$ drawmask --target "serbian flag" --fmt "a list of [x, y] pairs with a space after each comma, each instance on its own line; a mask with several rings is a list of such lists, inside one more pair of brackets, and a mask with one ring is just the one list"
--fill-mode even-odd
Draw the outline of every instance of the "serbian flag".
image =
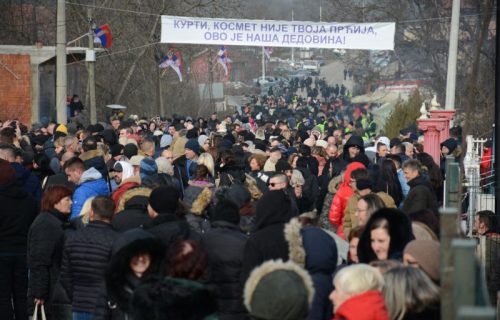
[[180, 53], [176, 50], [172, 49], [170, 49], [160, 62], [159, 67], [166, 70], [170, 67], [176, 72], [181, 82], [183, 81], [182, 76], [182, 65]]
[[108, 24], [106, 24], [94, 29], [94, 43], [98, 43], [102, 45], [105, 48], [110, 48], [112, 44], [112, 38], [110, 30]]
[[264, 53], [267, 59], [270, 60], [271, 56], [273, 52], [273, 49], [268, 47], [269, 48], [264, 48]]
[[231, 60], [228, 58], [228, 54], [226, 46], [224, 46], [220, 48], [217, 55], [218, 55], [217, 62], [222, 66], [224, 70], [225, 76], [228, 76], [230, 68], [230, 64]]

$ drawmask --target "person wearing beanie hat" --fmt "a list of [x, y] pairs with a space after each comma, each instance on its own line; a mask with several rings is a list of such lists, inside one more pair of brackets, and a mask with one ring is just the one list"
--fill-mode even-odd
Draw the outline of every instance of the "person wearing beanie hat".
[[243, 289], [239, 277], [242, 266], [244, 250], [247, 239], [246, 235], [242, 233], [238, 226], [240, 218], [238, 205], [233, 201], [225, 199], [221, 199], [217, 203], [211, 219], [211, 229], [202, 234], [202, 245], [207, 254], [211, 272], [207, 283], [214, 287], [219, 311], [218, 315], [222, 319], [246, 319], [246, 311], [242, 302], [242, 295]]
[[163, 149], [169, 148], [172, 144], [173, 139], [171, 135], [167, 134], [165, 134], [161, 137], [160, 144], [160, 148]]
[[190, 150], [198, 155], [200, 154], [200, 145], [197, 139], [189, 139], [186, 143], [184, 148]]
[[407, 244], [404, 250], [403, 260], [405, 265], [407, 265], [419, 268], [425, 272], [435, 283], [439, 283], [440, 279], [440, 243], [433, 240], [413, 240]]
[[314, 290], [312, 281], [310, 275], [302, 268], [292, 262], [284, 262], [281, 260], [272, 260], [264, 263], [252, 271], [251, 275], [245, 284], [244, 291], [244, 303], [251, 317], [255, 319], [282, 320], [306, 319], [314, 296]]
[[181, 192], [177, 187], [171, 186], [161, 186], [154, 189], [149, 196], [148, 211], [148, 215], [152, 219], [143, 225], [143, 229], [149, 232], [160, 239], [166, 246], [170, 246], [177, 240], [187, 240], [189, 239], [199, 241], [200, 237], [197, 233], [191, 230], [189, 225], [184, 216], [184, 207], [180, 203]]
[[204, 135], [200, 135], [197, 140], [199, 140], [198, 141], [200, 148], [202, 148], [204, 152], [207, 152], [209, 148], [209, 140], [208, 136]]
[[147, 176], [151, 176], [157, 174], [158, 172], [158, 168], [156, 163], [153, 159], [149, 158], [145, 158], [141, 160], [140, 165], [140, 174], [141, 180], [144, 180]]
[[57, 126], [55, 132], [59, 132], [65, 135], [69, 134], [68, 133], [67, 127], [63, 124], [61, 124]]
[[262, 196], [257, 204], [255, 222], [255, 230], [251, 235], [246, 245], [241, 276], [242, 284], [246, 281], [251, 271], [255, 267], [267, 260], [276, 259], [288, 260], [288, 245], [284, 236], [284, 225], [293, 217], [292, 208], [293, 199], [286, 193], [282, 190], [273, 190], [266, 193]]
[[127, 159], [131, 159], [134, 156], [138, 154], [138, 146], [132, 143], [129, 143], [125, 145], [123, 150], [123, 154]]
[[[184, 146], [184, 155], [177, 158], [173, 161], [174, 167], [174, 172], [175, 176], [182, 184], [183, 188], [187, 188], [189, 181], [193, 179], [197, 164], [197, 162], [200, 152], [200, 146], [197, 139], [188, 139]], [[175, 156], [175, 150], [174, 152], [174, 158]]]

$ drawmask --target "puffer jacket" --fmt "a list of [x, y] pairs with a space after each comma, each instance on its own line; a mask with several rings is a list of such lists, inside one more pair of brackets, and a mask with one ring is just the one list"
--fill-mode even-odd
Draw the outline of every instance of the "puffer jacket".
[[73, 201], [71, 215], [71, 219], [77, 218], [86, 200], [92, 197], [99, 196], [109, 196], [110, 192], [107, 182], [103, 179], [102, 175], [98, 170], [94, 168], [90, 168], [84, 172], [81, 178], [78, 186], [75, 190], [73, 197]]
[[45, 308], [50, 309], [52, 302], [52, 298], [57, 280], [59, 276], [62, 257], [64, 234], [64, 230], [68, 217], [56, 210], [51, 210], [53, 211], [40, 213], [33, 222], [28, 233], [28, 266], [30, 270], [29, 285], [29, 296], [31, 301], [35, 298], [42, 298], [46, 300]]
[[336, 268], [338, 258], [337, 247], [334, 239], [320, 228], [309, 226], [303, 227], [296, 217], [285, 225], [285, 237], [288, 243], [291, 260], [305, 269], [311, 276], [315, 290], [312, 305], [308, 315], [307, 320], [324, 320], [331, 319], [333, 306], [328, 298], [333, 289], [333, 274]]
[[122, 181], [118, 187], [112, 194], [112, 198], [115, 203], [115, 212], [118, 212], [119, 202], [120, 204], [120, 199], [126, 191], [132, 188], [134, 188], [140, 185], [141, 184], [141, 180], [139, 176], [132, 176]]
[[186, 219], [192, 229], [198, 233], [203, 233], [210, 229], [210, 225], [208, 221], [208, 209], [211, 204], [215, 188], [215, 185], [207, 181], [202, 181], [199, 180], [195, 181], [190, 181], [188, 186], [185, 190], [185, 194], [183, 200], [184, 204], [189, 211], [186, 215]]
[[341, 237], [345, 239], [344, 230], [343, 232], [344, 213], [348, 200], [354, 193], [352, 189], [349, 185], [352, 171], [365, 167], [364, 165], [358, 162], [353, 162], [347, 166], [342, 184], [334, 197], [330, 208], [329, 215], [329, 220], [332, 225], [337, 229], [337, 234]]
[[91, 221], [85, 228], [68, 233], [64, 246], [61, 270], [61, 282], [69, 297], [72, 302], [72, 306], [73, 312], [85, 312], [94, 313], [99, 293], [103, 282], [106, 269], [112, 254], [112, 246], [114, 241], [118, 238], [119, 234], [113, 230], [111, 224], [100, 221]]
[[214, 288], [219, 310], [218, 315], [221, 320], [225, 319], [230, 320], [247, 319], [246, 312], [242, 302], [242, 295], [243, 289], [240, 283], [240, 274], [242, 265], [244, 250], [247, 238], [241, 231], [238, 226], [225, 221], [214, 221], [210, 230], [202, 235], [202, 244], [207, 253], [208, 257], [210, 272], [207, 281], [208, 287]]

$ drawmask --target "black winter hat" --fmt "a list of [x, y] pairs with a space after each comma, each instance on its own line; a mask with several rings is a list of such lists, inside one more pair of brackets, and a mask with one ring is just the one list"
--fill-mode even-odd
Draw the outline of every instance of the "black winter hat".
[[218, 221], [224, 221], [232, 223], [238, 225], [240, 221], [239, 208], [237, 204], [231, 200], [223, 199], [218, 202], [216, 206], [213, 214], [211, 218], [211, 222]]
[[158, 214], [167, 213], [174, 213], [178, 207], [180, 195], [179, 191], [175, 188], [170, 186], [162, 186], [153, 190], [150, 195], [149, 200], [149, 204]]
[[356, 188], [359, 190], [372, 189], [372, 183], [370, 179], [359, 179], [357, 180], [356, 181]]
[[285, 160], [281, 159], [279, 159], [276, 164], [275, 167], [276, 172], [278, 172], [282, 173], [288, 170], [292, 170], [292, 168], [290, 164]]
[[138, 148], [135, 144], [131, 143], [125, 145], [123, 151], [124, 156], [125, 156], [129, 159], [131, 159], [133, 156], [138, 154]]

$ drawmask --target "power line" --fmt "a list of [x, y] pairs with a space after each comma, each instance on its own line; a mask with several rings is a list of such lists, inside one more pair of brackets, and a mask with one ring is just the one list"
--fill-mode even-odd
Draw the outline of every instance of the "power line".
[[107, 57], [120, 54], [127, 53], [131, 52], [131, 51], [146, 47], [151, 46], [158, 44], [160, 44], [160, 42], [153, 42], [155, 43], [151, 43], [143, 45], [136, 47], [118, 51], [97, 57], [96, 58], [96, 59], [100, 58]]

